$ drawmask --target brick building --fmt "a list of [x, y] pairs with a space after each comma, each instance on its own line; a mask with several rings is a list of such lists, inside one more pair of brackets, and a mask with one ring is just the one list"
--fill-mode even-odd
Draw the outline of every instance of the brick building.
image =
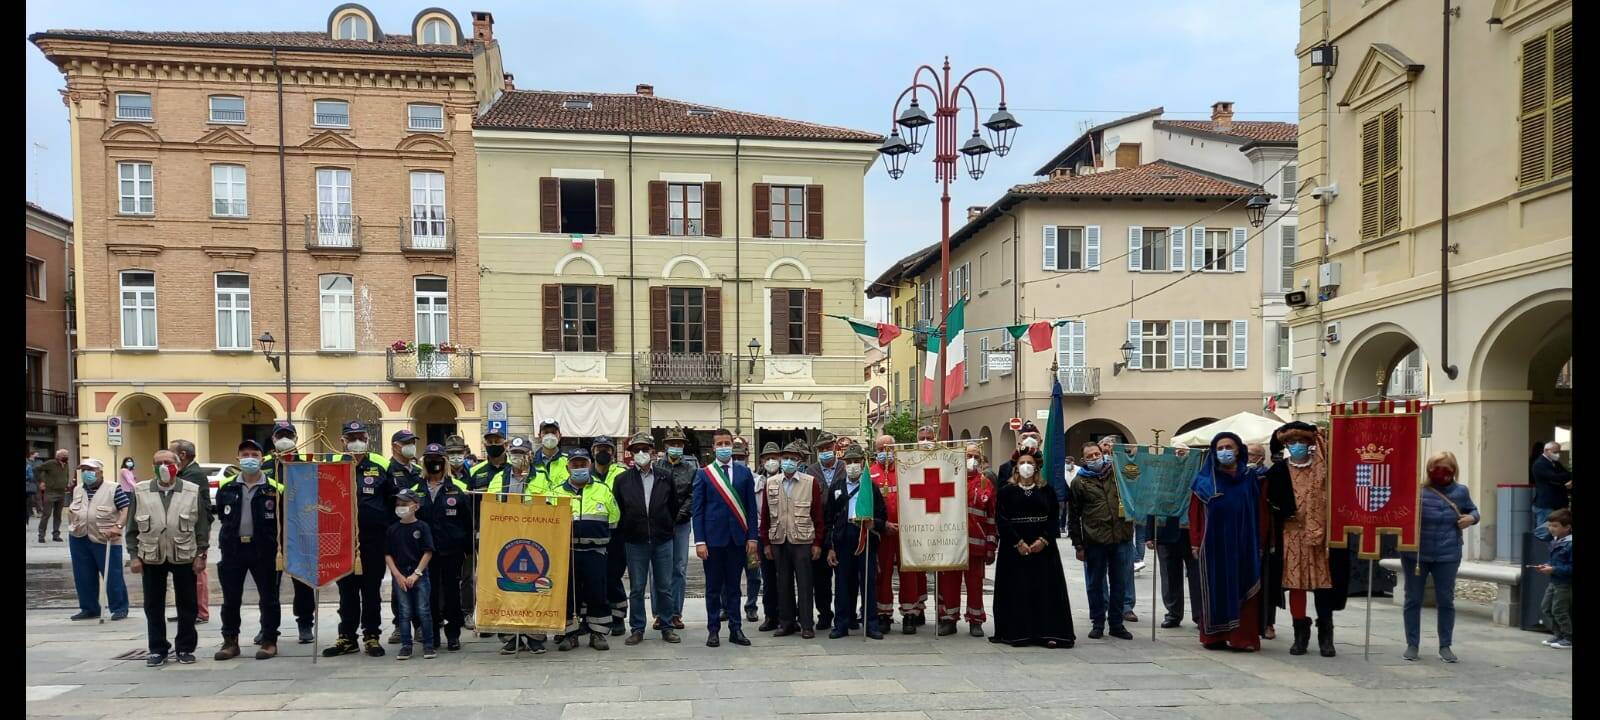
[[25, 219], [25, 407], [27, 443], [43, 456], [49, 456], [54, 449], [64, 447], [76, 455], [72, 350], [75, 338], [73, 320], [72, 221], [50, 212], [32, 203], [27, 203]]

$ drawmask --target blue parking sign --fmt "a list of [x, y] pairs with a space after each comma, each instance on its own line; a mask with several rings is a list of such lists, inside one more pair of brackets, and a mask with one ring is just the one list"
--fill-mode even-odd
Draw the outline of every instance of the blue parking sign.
[[491, 420], [487, 421], [484, 434], [486, 435], [494, 433], [499, 433], [503, 438], [508, 436], [507, 420]]

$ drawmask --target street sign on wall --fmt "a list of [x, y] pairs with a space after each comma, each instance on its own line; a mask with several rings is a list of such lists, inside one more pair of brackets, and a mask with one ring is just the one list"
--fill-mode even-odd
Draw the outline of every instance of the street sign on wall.
[[1019, 417], [1013, 417], [1008, 422], [1008, 427], [1013, 431], [1020, 431], [1024, 421]]
[[114, 447], [123, 445], [123, 437], [122, 418], [119, 416], [111, 416], [107, 418], [107, 445]]
[[1014, 364], [1014, 357], [1012, 354], [1000, 352], [989, 352], [987, 355], [987, 366], [990, 371], [994, 372], [1007, 373], [1012, 372]]
[[887, 401], [887, 392], [885, 388], [881, 386], [873, 386], [870, 391], [869, 397], [874, 404], [881, 405]]
[[507, 403], [504, 401], [491, 401], [488, 405], [488, 419], [492, 421], [498, 420], [503, 422], [508, 419], [507, 410]]

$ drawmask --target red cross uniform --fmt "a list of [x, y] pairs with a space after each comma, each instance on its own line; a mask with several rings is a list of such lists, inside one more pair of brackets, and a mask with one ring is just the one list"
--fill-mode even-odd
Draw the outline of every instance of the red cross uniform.
[[961, 592], [961, 585], [964, 579], [968, 598], [964, 616], [965, 622], [979, 626], [987, 620], [983, 600], [983, 584], [986, 564], [998, 548], [995, 522], [996, 488], [981, 472], [969, 472], [967, 482], [968, 496], [967, 500], [969, 559], [967, 569], [939, 572], [938, 577], [938, 615], [940, 620], [953, 623], [959, 619], [958, 608]]
[[[909, 616], [923, 617], [928, 596], [927, 576], [924, 572], [898, 573], [899, 551], [898, 531], [886, 530], [880, 545], [881, 551], [877, 560], [877, 570], [875, 594], [877, 614], [882, 617], [892, 617], [895, 605], [890, 600], [894, 597], [891, 584], [895, 575], [899, 575], [899, 606], [902, 618]], [[869, 470], [872, 481], [882, 494], [888, 523], [898, 526], [898, 468], [888, 469], [874, 461]]]

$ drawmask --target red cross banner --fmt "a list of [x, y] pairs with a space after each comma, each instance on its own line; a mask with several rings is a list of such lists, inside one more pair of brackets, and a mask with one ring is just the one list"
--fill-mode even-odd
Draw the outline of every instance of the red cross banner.
[[1380, 552], [1379, 536], [1386, 534], [1399, 536], [1399, 551], [1416, 551], [1419, 531], [1420, 459], [1420, 402], [1409, 399], [1397, 412], [1395, 401], [1340, 403], [1332, 408], [1330, 441], [1331, 445], [1330, 547], [1345, 547], [1347, 533], [1360, 533], [1359, 558], [1378, 559]]
[[966, 569], [968, 564], [967, 519], [967, 485], [964, 467], [965, 453], [961, 447], [937, 447], [931, 450], [912, 447], [896, 449], [898, 469], [898, 533], [901, 571], [936, 571]]

